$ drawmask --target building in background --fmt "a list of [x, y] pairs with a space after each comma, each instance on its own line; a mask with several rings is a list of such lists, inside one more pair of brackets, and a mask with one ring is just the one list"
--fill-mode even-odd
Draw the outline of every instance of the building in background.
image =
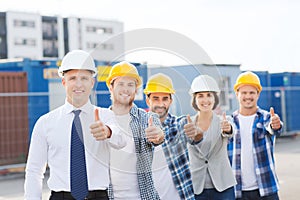
[[0, 59], [15, 58], [45, 59], [52, 58], [62, 58], [66, 52], [76, 49], [81, 49], [89, 52], [97, 49], [102, 55], [102, 60], [112, 61], [116, 55], [122, 55], [125, 49], [124, 44], [124, 38], [120, 37], [115, 41], [110, 39], [108, 44], [107, 41], [108, 39], [123, 32], [123, 23], [118, 21], [114, 21], [95, 19], [76, 18], [76, 17], [63, 18], [59, 16], [43, 16], [37, 13], [26, 13], [20, 12], [9, 11], [5, 12], [0, 12]]

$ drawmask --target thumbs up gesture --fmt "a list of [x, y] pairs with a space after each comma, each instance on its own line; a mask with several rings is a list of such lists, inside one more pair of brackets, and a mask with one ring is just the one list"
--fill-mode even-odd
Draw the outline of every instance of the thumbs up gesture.
[[149, 142], [151, 142], [155, 144], [161, 144], [163, 142], [164, 138], [164, 134], [162, 130], [158, 127], [155, 126], [153, 122], [153, 118], [154, 117], [150, 116], [148, 122], [148, 126], [145, 130], [146, 136]]
[[197, 141], [201, 139], [202, 139], [203, 135], [203, 131], [198, 127], [196, 125], [191, 119], [190, 115], [187, 115], [187, 124], [184, 125], [184, 129], [186, 136], [195, 141]]
[[271, 116], [270, 121], [271, 128], [274, 130], [277, 130], [281, 128], [281, 124], [279, 116], [274, 112], [274, 108], [272, 107], [270, 107], [270, 118]]
[[224, 111], [222, 115], [221, 128], [221, 132], [226, 134], [230, 134], [232, 131], [232, 127], [230, 123], [227, 119], [226, 117], [226, 113]]
[[99, 110], [97, 109], [96, 108], [94, 112], [95, 116], [95, 122], [90, 125], [90, 130], [94, 137], [97, 141], [104, 140], [110, 137], [111, 135], [111, 131], [109, 127], [107, 126], [100, 120], [99, 115]]

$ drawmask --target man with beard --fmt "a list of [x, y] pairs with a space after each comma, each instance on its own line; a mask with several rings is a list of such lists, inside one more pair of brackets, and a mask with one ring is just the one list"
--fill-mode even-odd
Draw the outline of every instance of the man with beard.
[[272, 107], [270, 108], [270, 112], [264, 110], [258, 107], [257, 103], [262, 87], [259, 78], [254, 72], [247, 71], [240, 74], [237, 79], [234, 88], [239, 105], [239, 109], [233, 113], [233, 120], [237, 130], [229, 141], [228, 148], [230, 161], [238, 184], [235, 187], [235, 194], [237, 199], [257, 200], [261, 199], [268, 200], [275, 200], [279, 199], [278, 194], [278, 181], [276, 176], [273, 152], [274, 152], [275, 138], [281, 134], [282, 130], [282, 123]]
[[137, 107], [133, 102], [138, 88], [142, 85], [142, 81], [135, 66], [127, 62], [123, 61], [114, 65], [112, 68], [106, 81], [108, 87], [111, 95], [112, 104], [110, 108], [115, 114], [118, 123], [122, 133], [126, 137], [127, 145], [120, 151], [111, 150], [111, 160], [110, 164], [112, 189], [111, 198], [129, 200], [150, 200], [148, 199], [155, 200], [160, 199], [158, 194], [154, 187], [151, 168], [154, 146], [161, 144], [164, 140], [164, 136], [159, 119], [155, 113], [148, 113], [144, 110]]
[[[151, 111], [158, 114], [165, 133], [165, 139], [164, 143], [155, 149], [153, 163], [153, 174], [155, 186], [162, 200], [190, 200], [194, 199], [194, 195], [189, 164], [187, 144], [187, 137], [184, 131], [184, 127], [187, 123], [187, 119], [185, 116], [177, 117], [169, 113], [169, 109], [172, 102], [172, 96], [175, 92], [171, 79], [166, 74], [158, 73], [149, 78], [144, 92], [147, 97], [146, 101]], [[190, 124], [189, 132], [192, 132], [193, 138], [196, 133], [196, 128], [194, 124]]]

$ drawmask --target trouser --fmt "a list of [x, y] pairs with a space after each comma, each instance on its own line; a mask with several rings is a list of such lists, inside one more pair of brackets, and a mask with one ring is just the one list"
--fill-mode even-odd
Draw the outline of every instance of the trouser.
[[279, 198], [278, 193], [276, 193], [266, 196], [261, 197], [259, 193], [259, 192], [258, 188], [257, 190], [246, 191], [242, 191], [242, 198], [237, 198], [237, 200], [279, 200]]
[[[97, 190], [93, 191], [89, 191], [88, 196], [84, 199], [87, 200], [108, 200], [108, 197], [107, 190]], [[72, 193], [63, 191], [57, 192], [51, 191], [51, 195], [49, 199], [50, 200], [75, 200], [71, 194]]]
[[235, 198], [234, 191], [234, 187], [231, 187], [221, 192], [217, 191], [215, 188], [209, 189], [204, 189], [201, 194], [195, 194], [195, 199], [198, 200], [234, 200]]

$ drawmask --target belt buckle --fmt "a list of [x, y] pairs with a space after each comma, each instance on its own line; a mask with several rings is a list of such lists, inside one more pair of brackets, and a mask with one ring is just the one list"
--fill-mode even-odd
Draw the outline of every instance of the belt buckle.
[[85, 197], [84, 200], [88, 200], [88, 197]]

